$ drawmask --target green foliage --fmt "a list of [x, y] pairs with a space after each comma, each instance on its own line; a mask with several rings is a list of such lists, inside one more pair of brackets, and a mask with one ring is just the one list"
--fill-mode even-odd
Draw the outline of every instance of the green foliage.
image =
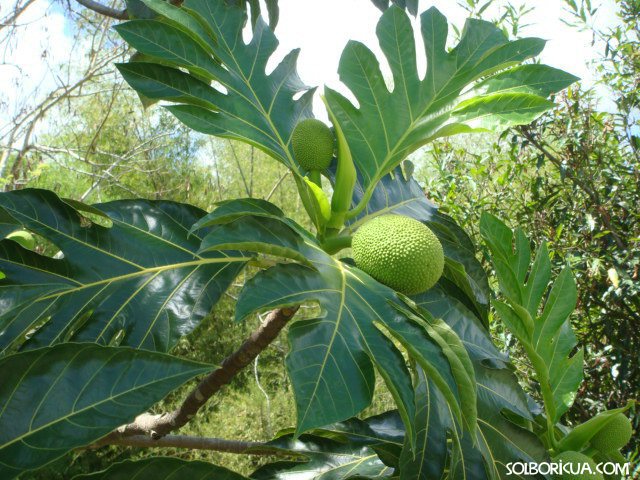
[[[442, 343], [433, 341], [406, 316], [399, 316], [393, 305], [401, 306], [402, 302], [393, 291], [376, 282], [365, 274], [326, 254], [310, 234], [288, 219], [274, 215], [267, 219], [253, 217], [254, 207], [250, 203], [245, 216], [221, 225], [202, 240], [207, 246], [209, 235], [221, 238], [234, 238], [234, 244], [225, 244], [224, 248], [249, 248], [261, 253], [269, 253], [294, 259], [303, 257], [309, 265], [281, 264], [260, 272], [247, 283], [238, 300], [235, 317], [240, 320], [257, 311], [299, 304], [306, 301], [318, 301], [323, 311], [322, 318], [297, 322], [289, 331], [291, 350], [287, 358], [287, 366], [294, 385], [298, 410], [298, 433], [330, 423], [358, 413], [370, 403], [373, 394], [374, 366], [383, 377], [399, 405], [403, 418], [408, 425], [414, 409], [411, 380], [400, 353], [390, 340], [375, 325], [378, 321], [393, 338], [409, 350], [411, 356], [433, 375], [447, 397], [458, 420], [465, 419], [466, 425], [474, 425], [475, 401], [469, 372], [449, 373], [448, 362], [458, 354], [442, 347]], [[265, 225], [268, 238], [259, 234]], [[464, 403], [467, 408], [461, 409], [458, 403]], [[255, 238], [263, 238], [256, 245]]]
[[423, 292], [435, 285], [442, 274], [444, 267], [444, 254], [440, 242], [430, 229], [418, 221], [406, 216], [384, 215], [375, 218], [362, 225], [354, 235], [352, 244], [353, 256], [357, 266], [382, 283], [408, 295], [415, 295]]
[[[454, 465], [455, 475], [484, 478], [502, 478], [506, 476], [505, 464], [517, 458], [525, 462], [540, 461], [546, 458], [546, 451], [535, 435], [520, 425], [533, 420], [525, 395], [512, 372], [506, 357], [495, 346], [484, 324], [489, 291], [486, 275], [475, 258], [475, 248], [466, 235], [451, 219], [439, 212], [428, 202], [414, 179], [404, 177], [399, 169], [393, 177], [389, 176], [384, 179], [373, 194], [363, 218], [386, 212], [406, 214], [426, 223], [438, 236], [445, 252], [447, 266], [438, 284], [433, 288], [414, 298], [417, 308], [425, 310], [435, 319], [440, 319], [460, 338], [448, 337], [447, 341], [452, 348], [464, 346], [471, 361], [477, 387], [477, 425], [475, 439], [460, 431], [456, 419], [439, 392], [432, 383], [427, 387], [421, 385], [422, 379], [414, 386], [417, 406], [414, 423], [418, 436], [415, 449], [407, 439], [401, 458], [400, 473], [407, 478], [415, 478], [415, 472], [428, 472], [428, 478], [443, 476], [445, 468]], [[506, 418], [503, 412], [510, 412], [512, 419], [519, 418], [519, 423]], [[432, 323], [432, 328], [439, 328], [437, 321]], [[455, 447], [451, 450], [447, 449], [450, 441]]]
[[335, 139], [330, 129], [322, 122], [316, 119], [306, 119], [297, 124], [293, 131], [291, 141], [292, 147], [296, 161], [306, 170], [311, 171], [316, 171], [326, 170], [329, 166], [333, 157]]
[[546, 245], [542, 245], [535, 256], [535, 260], [530, 268], [530, 248], [529, 241], [520, 228], [513, 232], [495, 217], [487, 214], [481, 218], [480, 230], [492, 253], [492, 260], [500, 285], [500, 290], [508, 302], [494, 301], [493, 305], [500, 318], [521, 343], [534, 365], [551, 422], [556, 423], [572, 404], [582, 379], [583, 354], [581, 350], [569, 357], [577, 342], [568, 318], [575, 308], [577, 293], [574, 279], [569, 269], [564, 269], [552, 286], [542, 308], [541, 303], [547, 289], [551, 273], [550, 263]]
[[35, 248], [36, 244], [35, 238], [27, 231], [20, 230], [11, 233], [5, 237], [8, 239], [14, 241], [24, 248], [29, 250], [33, 250]]
[[[407, 155], [419, 147], [439, 137], [528, 123], [553, 105], [527, 83], [522, 83], [511, 76], [510, 67], [538, 54], [544, 46], [544, 41], [532, 38], [509, 42], [497, 28], [486, 22], [469, 20], [465, 28], [465, 33], [459, 44], [448, 53], [445, 49], [447, 34], [447, 21], [434, 7], [421, 15], [422, 35], [425, 45], [428, 65], [425, 80], [420, 80], [416, 64], [416, 52], [412, 27], [406, 14], [398, 8], [390, 8], [382, 16], [376, 32], [393, 74], [393, 92], [388, 91], [377, 60], [369, 48], [357, 42], [350, 42], [343, 53], [339, 69], [342, 80], [354, 95], [359, 105], [359, 109], [337, 92], [327, 89], [326, 98], [349, 143], [354, 160], [362, 177], [365, 194], [359, 208], [363, 209], [377, 182], [396, 167]], [[499, 71], [511, 86], [490, 88], [475, 80]], [[472, 95], [464, 101], [460, 95], [463, 88], [472, 86]]]
[[0, 208], [13, 217], [16, 223], [53, 243], [62, 254], [56, 259], [23, 249], [13, 241], [0, 241], [0, 267], [7, 276], [3, 298], [1, 350], [5, 352], [72, 341], [92, 341], [104, 344], [119, 344], [168, 352], [180, 337], [192, 330], [211, 309], [250, 258], [238, 252], [214, 252], [203, 255], [197, 254], [201, 238], [189, 234], [189, 228], [205, 213], [195, 207], [163, 201], [118, 201], [86, 208], [82, 213], [48, 191], [26, 189], [0, 195]]
[[22, 472], [43, 466], [75, 448], [90, 444], [136, 416], [188, 380], [210, 369], [209, 365], [183, 360], [163, 354], [122, 347], [104, 347], [92, 344], [67, 343], [7, 356], [0, 360], [2, 379], [0, 386], [0, 472], [3, 478], [13, 478]]
[[[573, 325], [579, 341], [585, 348], [585, 380], [575, 406], [564, 418], [570, 425], [583, 422], [604, 409], [621, 406], [640, 389], [640, 370], [635, 359], [640, 339], [636, 325], [640, 318], [638, 279], [640, 224], [632, 206], [639, 204], [638, 175], [638, 148], [634, 144], [636, 116], [631, 110], [638, 102], [638, 88], [631, 80], [638, 77], [637, 41], [638, 10], [633, 3], [622, 0], [613, 3], [620, 20], [613, 28], [593, 29], [594, 22], [584, 1], [578, 1], [573, 23], [593, 35], [595, 60], [592, 68], [598, 88], [574, 87], [556, 97], [556, 107], [526, 128], [509, 130], [499, 137], [480, 137], [475, 145], [453, 140], [438, 141], [430, 145], [424, 154], [416, 158], [416, 176], [434, 201], [466, 229], [475, 241], [479, 239], [478, 224], [482, 212], [488, 211], [526, 229], [536, 244], [547, 243], [553, 272], [557, 274], [569, 263], [576, 280], [578, 299]], [[525, 352], [515, 344], [515, 339], [497, 324], [494, 331], [512, 351], [513, 360], [522, 373], [528, 369], [520, 360]], [[636, 434], [627, 450], [633, 452], [639, 439]], [[525, 379], [526, 384], [533, 385], [533, 378]], [[632, 419], [635, 426], [638, 422], [637, 412]], [[580, 10], [587, 21], [581, 19]]]
[[585, 448], [590, 440], [602, 429], [606, 427], [617, 415], [626, 412], [632, 405], [631, 400], [626, 406], [618, 409], [609, 410], [601, 413], [591, 418], [587, 421], [577, 426], [568, 433], [561, 441], [558, 446], [559, 450], [567, 451], [572, 450], [581, 450]]
[[[188, 10], [177, 8], [158, 0], [146, 0], [146, 4], [167, 18], [168, 22], [153, 20], [136, 20], [120, 24], [116, 30], [129, 44], [152, 59], [157, 59], [160, 63], [134, 62], [118, 66], [124, 78], [139, 92], [149, 98], [170, 100], [180, 104], [167, 108], [186, 125], [203, 133], [241, 140], [257, 146], [296, 172], [298, 168], [290, 149], [291, 134], [297, 122], [311, 115], [312, 90], [305, 92], [299, 100], [292, 97], [306, 88], [295, 75], [295, 65], [298, 51], [291, 52], [269, 76], [265, 73], [267, 61], [277, 47], [277, 40], [266, 24], [259, 19], [249, 45], [237, 40], [241, 38], [245, 17], [240, 10], [227, 7], [220, 1], [189, 0], [185, 6]], [[208, 83], [214, 80], [226, 90], [225, 94]], [[193, 75], [182, 72], [179, 68], [187, 68]], [[194, 28], [201, 21], [206, 27]]]
[[[129, 63], [119, 65], [120, 73], [145, 101], [165, 100], [167, 109], [187, 126], [200, 132], [249, 144], [243, 148], [230, 142], [220, 169], [215, 163], [217, 195], [197, 194], [210, 213], [187, 204], [164, 201], [127, 200], [89, 205], [41, 190], [27, 189], [0, 195], [0, 227], [4, 236], [20, 228], [37, 235], [36, 251], [26, 250], [9, 239], [0, 242], [3, 295], [0, 334], [4, 362], [24, 362], [17, 368], [1, 370], [0, 406], [15, 403], [11, 379], [16, 376], [27, 386], [42, 379], [28, 375], [30, 359], [65, 351], [67, 356], [41, 365], [52, 378], [64, 364], [58, 381], [73, 376], [73, 388], [54, 387], [20, 405], [19, 416], [33, 426], [31, 411], [55, 417], [51, 428], [70, 429], [60, 438], [34, 432], [35, 447], [50, 452], [34, 461], [33, 442], [18, 443], [21, 432], [0, 448], [0, 459], [32, 459], [20, 468], [31, 469], [96, 440], [146, 410], [173, 389], [165, 403], [177, 402], [179, 385], [207, 367], [177, 358], [191, 348], [210, 349], [192, 334], [236, 279], [243, 283], [235, 305], [235, 320], [246, 320], [269, 309], [295, 306], [305, 313], [288, 326], [285, 364], [295, 400], [296, 427], [278, 434], [268, 447], [291, 458], [258, 468], [253, 478], [347, 478], [354, 475], [369, 477], [502, 479], [508, 461], [541, 461], [575, 443], [587, 443], [608, 420], [607, 414], [560, 437], [554, 426], [571, 404], [581, 377], [581, 354], [570, 356], [576, 342], [567, 318], [575, 306], [576, 287], [568, 270], [560, 275], [543, 303], [552, 269], [545, 249], [541, 249], [530, 269], [530, 247], [521, 230], [514, 234], [494, 217], [483, 217], [482, 231], [490, 248], [504, 301], [493, 305], [527, 350], [540, 382], [545, 410], [539, 415], [519, 385], [506, 356], [497, 349], [488, 332], [490, 288], [473, 243], [455, 221], [426, 200], [405, 159], [413, 150], [440, 137], [527, 124], [554, 105], [545, 97], [576, 80], [564, 72], [539, 65], [520, 65], [541, 51], [544, 42], [538, 39], [508, 40], [496, 26], [476, 19], [468, 22], [457, 46], [447, 50], [447, 20], [434, 8], [420, 16], [428, 65], [423, 80], [417, 71], [414, 32], [404, 8], [415, 14], [416, 2], [397, 2], [382, 15], [376, 32], [393, 75], [393, 89], [383, 79], [378, 60], [366, 46], [351, 41], [340, 62], [340, 76], [355, 98], [357, 106], [331, 89], [324, 100], [337, 138], [337, 162], [321, 166], [335, 188], [331, 200], [318, 175], [305, 179], [294, 128], [310, 123], [313, 90], [303, 85], [296, 73], [297, 50], [289, 54], [268, 74], [266, 68], [278, 45], [272, 30], [257, 16], [247, 31], [246, 5], [238, 9], [221, 0], [186, 0], [181, 7], [159, 0], [143, 0], [137, 18], [116, 27], [119, 33], [139, 54]], [[414, 294], [410, 299], [355, 267], [342, 250], [371, 226], [390, 218], [406, 219], [438, 246], [437, 278], [429, 279], [430, 289], [399, 289]], [[113, 465], [103, 476], [170, 474], [172, 469], [206, 470], [206, 465], [161, 458]], [[260, 198], [253, 177], [259, 151], [281, 162], [277, 183]], [[90, 429], [78, 427], [76, 401], [86, 395], [109, 411]], [[364, 420], [352, 419], [373, 403], [375, 385], [384, 385], [397, 409]], [[231, 151], [244, 198], [219, 202]], [[282, 210], [270, 201], [285, 178], [299, 191], [294, 204], [285, 196]], [[117, 386], [131, 380], [134, 400], [115, 410]], [[199, 139], [180, 142], [176, 151], [188, 155]], [[130, 355], [111, 370], [99, 366], [123, 353]], [[63, 400], [52, 404], [48, 396], [60, 388]], [[78, 363], [84, 349], [96, 352], [89, 361]], [[147, 187], [144, 170], [130, 178]], [[227, 470], [211, 469], [224, 478], [240, 478]], [[309, 217], [293, 220], [301, 204]], [[391, 235], [401, 238], [408, 230], [404, 225]], [[138, 388], [137, 379], [150, 382], [148, 389]], [[546, 431], [540, 425], [540, 416], [548, 420]], [[326, 156], [333, 157], [333, 137]], [[71, 341], [95, 342], [80, 346]]]
[[269, 443], [269, 447], [281, 453], [288, 453], [296, 460], [282, 461], [269, 464], [257, 470], [251, 475], [251, 479], [262, 480], [300, 478], [329, 478], [339, 480], [356, 477], [367, 478], [380, 478], [392, 476], [392, 469], [382, 461], [392, 459], [403, 437], [402, 424], [398, 416], [393, 413], [369, 418], [363, 420], [353, 419], [316, 430], [297, 439], [290, 434], [283, 435]]

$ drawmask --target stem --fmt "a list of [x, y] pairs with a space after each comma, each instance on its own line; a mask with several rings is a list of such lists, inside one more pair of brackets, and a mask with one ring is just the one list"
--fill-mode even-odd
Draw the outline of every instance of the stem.
[[76, 0], [79, 4], [99, 14], [112, 18], [120, 20], [125, 20], [129, 18], [127, 9], [120, 10], [109, 7], [101, 4], [92, 0]]
[[310, 180], [319, 187], [322, 188], [322, 183], [321, 172], [318, 170], [310, 170], [308, 175]]
[[323, 243], [322, 247], [328, 254], [332, 255], [346, 248], [351, 247], [352, 240], [352, 236], [335, 236], [326, 239]]
[[347, 212], [345, 216], [347, 220], [357, 217], [366, 207], [373, 193], [373, 189], [368, 189], [365, 193], [362, 199], [358, 205], [353, 209]]
[[547, 432], [550, 446], [552, 450], [556, 450], [557, 446], [555, 435], [555, 426], [553, 420], [556, 413], [555, 405], [549, 379], [548, 369], [544, 361], [528, 342], [522, 342], [526, 352], [531, 361], [534, 370], [539, 381], [544, 407], [546, 412]]

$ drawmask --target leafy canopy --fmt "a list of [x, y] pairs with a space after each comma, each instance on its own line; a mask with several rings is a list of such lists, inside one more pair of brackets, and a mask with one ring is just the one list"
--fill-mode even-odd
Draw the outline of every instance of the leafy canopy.
[[[541, 65], [521, 64], [541, 51], [545, 42], [532, 38], [509, 41], [495, 25], [477, 20], [468, 21], [457, 46], [447, 50], [447, 20], [433, 7], [420, 16], [427, 71], [419, 73], [413, 29], [403, 6], [415, 14], [416, 2], [394, 1], [378, 22], [377, 35], [393, 79], [388, 87], [379, 61], [367, 46], [350, 41], [342, 56], [338, 73], [356, 102], [329, 88], [324, 98], [337, 138], [337, 157], [323, 174], [333, 182], [336, 191], [330, 202], [317, 176], [311, 182], [293, 154], [291, 139], [296, 124], [312, 116], [311, 103], [315, 90], [304, 85], [296, 72], [297, 49], [289, 54], [268, 74], [266, 67], [279, 44], [272, 30], [260, 17], [253, 17], [250, 41], [243, 41], [247, 12], [220, 0], [186, 0], [180, 8], [160, 0], [142, 0], [147, 12], [115, 28], [138, 53], [131, 62], [117, 65], [124, 78], [144, 99], [165, 101], [165, 107], [186, 125], [203, 133], [253, 144], [290, 169], [316, 231], [312, 233], [284, 215], [276, 205], [260, 199], [231, 199], [207, 213], [189, 205], [161, 201], [127, 200], [89, 206], [37, 189], [0, 194], [0, 226], [3, 237], [21, 228], [48, 242], [54, 252], [27, 249], [8, 238], [0, 241], [1, 290], [0, 315], [0, 389], [0, 467], [7, 478], [41, 466], [78, 447], [92, 443], [145, 410], [183, 382], [210, 368], [166, 354], [199, 324], [248, 263], [258, 271], [245, 283], [235, 306], [238, 322], [267, 309], [308, 304], [318, 313], [292, 323], [288, 329], [289, 347], [286, 362], [295, 397], [298, 424], [269, 444], [269, 448], [297, 455], [297, 460], [268, 465], [255, 472], [253, 478], [347, 478], [351, 475], [408, 478], [504, 478], [506, 462], [545, 460], [548, 451], [530, 427], [536, 419], [504, 356], [494, 347], [488, 332], [489, 282], [476, 257], [476, 247], [455, 222], [430, 204], [402, 161], [419, 146], [443, 136], [505, 128], [529, 122], [553, 105], [545, 97], [576, 80], [572, 75]], [[581, 356], [567, 357], [574, 345], [566, 319], [572, 308], [570, 275], [564, 273], [552, 290], [538, 325], [529, 328], [541, 300], [541, 287], [523, 284], [530, 256], [520, 243], [514, 255], [507, 231], [495, 223], [484, 229], [508, 305], [495, 302], [496, 311], [517, 315], [522, 324], [506, 321], [541, 359], [553, 400], [549, 420], [555, 423], [570, 404]], [[372, 218], [386, 213], [402, 213], [428, 225], [443, 246], [446, 266], [437, 286], [411, 299], [383, 285], [335, 253], [347, 246], [355, 230]], [[205, 475], [202, 464], [159, 458], [114, 465], [96, 477], [167, 474], [179, 470]], [[349, 419], [371, 404], [377, 374], [383, 379], [398, 409], [366, 420]], [[537, 258], [531, 276], [546, 284], [544, 251]], [[551, 338], [564, 346], [552, 354], [543, 343]], [[224, 469], [214, 469], [219, 478], [242, 478]], [[572, 444], [592, 437], [575, 435]], [[384, 9], [390, 2], [374, 2]]]

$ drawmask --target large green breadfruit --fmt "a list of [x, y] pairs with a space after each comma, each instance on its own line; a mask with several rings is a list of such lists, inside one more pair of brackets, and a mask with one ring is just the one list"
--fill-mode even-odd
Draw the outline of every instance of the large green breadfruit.
[[435, 284], [443, 273], [444, 265], [444, 253], [441, 243], [432, 231], [422, 223], [410, 217], [390, 214], [377, 217], [367, 222], [358, 229], [353, 238], [352, 245], [353, 256], [357, 266], [380, 282], [404, 294], [412, 295], [424, 292]]
[[632, 434], [632, 427], [628, 418], [623, 413], [618, 413], [601, 429], [591, 438], [591, 445], [601, 452], [606, 453], [616, 451], [625, 446], [630, 441]]
[[333, 156], [335, 139], [329, 127], [325, 125], [322, 121], [315, 119], [307, 119], [298, 123], [294, 129], [292, 135], [292, 147], [296, 160], [300, 166], [309, 171], [317, 171], [324, 170], [329, 167]]
[[[558, 463], [562, 462], [569, 469], [569, 473], [564, 471], [561, 474], [552, 476], [556, 480], [604, 480], [604, 476], [596, 471], [596, 462], [590, 457], [579, 452], [571, 451], [561, 453], [553, 459], [554, 463]], [[590, 475], [587, 470], [583, 472], [583, 464], [589, 464], [592, 473]], [[572, 471], [577, 473], [571, 473]]]
[[[626, 458], [619, 452], [617, 451], [615, 452], [611, 452], [607, 454], [599, 453], [595, 454], [593, 458], [596, 463], [611, 463], [616, 465], [621, 469], [617, 472], [609, 474], [603, 472], [604, 480], [621, 480], [622, 474], [618, 473], [622, 468], [626, 462]], [[612, 467], [608, 467], [607, 471], [611, 471], [610, 468]]]

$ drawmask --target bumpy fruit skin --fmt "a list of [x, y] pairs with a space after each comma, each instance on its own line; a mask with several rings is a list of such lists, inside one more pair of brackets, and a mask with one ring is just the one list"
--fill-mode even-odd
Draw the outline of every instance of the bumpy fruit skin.
[[575, 474], [569, 473], [563, 473], [559, 475], [554, 475], [553, 480], [605, 480], [602, 474], [597, 472], [596, 467], [596, 462], [590, 457], [581, 453], [573, 451], [569, 451], [561, 453], [553, 459], [554, 463], [572, 464], [580, 464], [580, 467], [576, 465], [573, 466], [574, 471], [577, 471], [582, 472], [582, 464], [587, 463], [589, 464], [593, 473], [589, 474], [588, 472]]
[[292, 134], [292, 146], [295, 157], [300, 166], [307, 170], [324, 170], [329, 167], [333, 156], [335, 143], [334, 136], [329, 127], [325, 125], [322, 121], [315, 119], [306, 119], [297, 124]]
[[444, 267], [444, 254], [442, 246], [435, 234], [426, 226], [417, 220], [402, 215], [383, 215], [367, 222], [356, 231], [352, 243], [353, 256], [357, 266], [380, 282], [404, 294], [413, 295], [424, 292], [435, 284], [442, 274]]
[[606, 453], [616, 451], [625, 446], [630, 441], [632, 433], [632, 428], [629, 420], [623, 413], [618, 413], [591, 439], [591, 445], [601, 452]]
[[[622, 466], [626, 463], [626, 460], [623, 456], [622, 459], [614, 458], [611, 456], [615, 454], [607, 454], [607, 456], [601, 453], [597, 453], [594, 457], [594, 461], [597, 463], [613, 463]], [[617, 474], [603, 474], [604, 480], [621, 480], [621, 475]], [[618, 452], [614, 452], [619, 456], [622, 455]]]

